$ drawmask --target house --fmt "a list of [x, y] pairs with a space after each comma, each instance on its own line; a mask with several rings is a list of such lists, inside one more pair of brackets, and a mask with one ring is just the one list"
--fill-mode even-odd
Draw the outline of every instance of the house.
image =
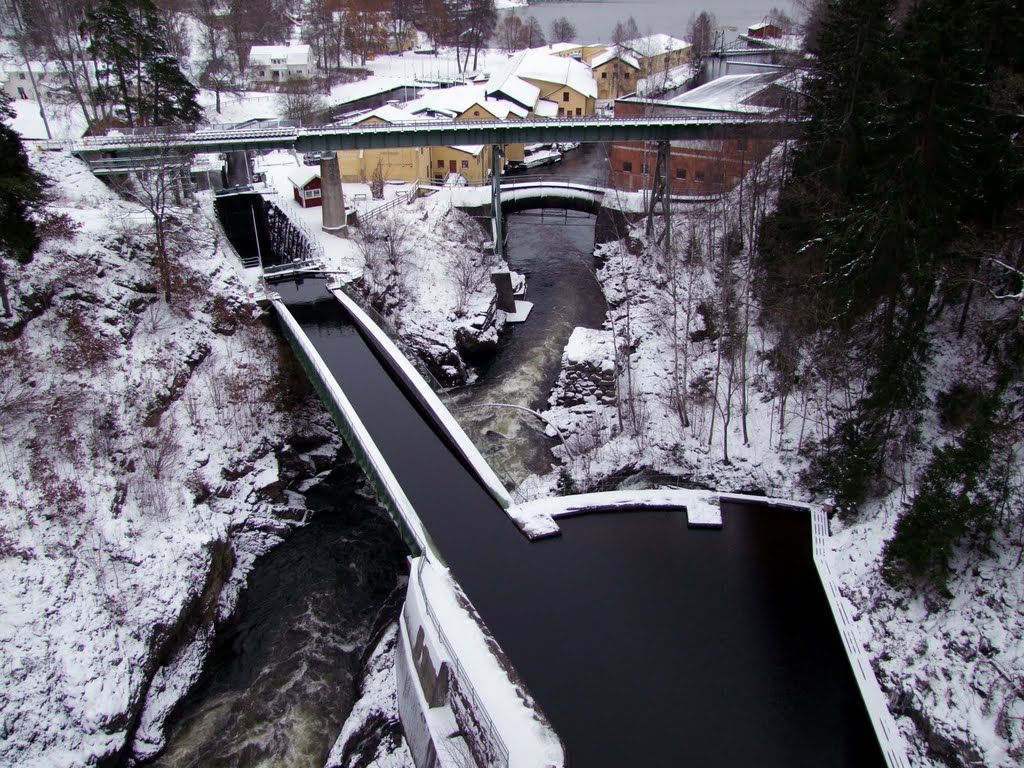
[[[429, 177], [430, 153], [428, 148], [418, 147], [348, 150], [337, 153], [342, 182], [365, 182], [373, 177], [378, 170], [385, 180], [412, 182]], [[352, 120], [351, 125], [396, 124], [428, 118], [424, 115], [415, 115], [398, 107], [395, 103], [389, 103]]]
[[249, 58], [249, 71], [252, 78], [259, 83], [275, 83], [309, 79], [317, 75], [316, 61], [308, 44], [286, 46], [278, 45], [259, 45], [251, 47]]
[[633, 56], [625, 52], [617, 51], [613, 48], [593, 58], [590, 62], [598, 90], [597, 95], [597, 100], [612, 100], [634, 92], [637, 86], [637, 82], [640, 78], [641, 67], [639, 61]]
[[760, 39], [781, 38], [785, 32], [782, 28], [765, 17], [762, 21], [748, 27], [747, 36], [751, 38]]
[[302, 167], [290, 173], [288, 177], [293, 187], [294, 199], [304, 208], [318, 207], [322, 205], [322, 184], [318, 168]]
[[504, 68], [493, 75], [485, 87], [487, 96], [508, 100], [526, 109], [535, 116], [548, 117], [584, 116], [593, 114], [597, 92], [597, 85], [590, 67], [586, 64], [573, 58], [550, 55], [534, 49], [521, 52], [515, 55]]
[[[770, 114], [799, 108], [799, 78], [773, 71], [760, 73], [726, 76], [670, 99], [661, 100], [626, 97], [615, 101], [615, 117], [660, 116], [691, 114]], [[668, 175], [672, 195], [697, 196], [723, 193], [736, 186], [745, 173], [767, 156], [777, 142], [771, 138], [672, 141]], [[658, 150], [654, 142], [618, 142], [611, 144], [609, 185], [629, 192], [649, 188]]]
[[[418, 117], [434, 117], [450, 119], [457, 121], [499, 121], [523, 119], [529, 115], [529, 110], [516, 103], [504, 99], [488, 97], [484, 88], [479, 85], [465, 85], [449, 88], [428, 90], [419, 98], [405, 105], [404, 110]], [[502, 150], [505, 162], [522, 161], [525, 155], [523, 143], [503, 145]]]
[[[490, 174], [492, 158], [488, 145], [467, 145], [369, 150], [350, 150], [337, 153], [342, 181], [366, 181], [379, 171], [384, 180], [413, 182], [419, 180], [443, 181], [451, 173], [459, 174], [471, 183], [484, 182]], [[426, 120], [446, 120], [463, 121], [517, 119], [526, 116], [527, 111], [517, 105], [495, 99], [488, 99], [482, 87], [469, 85], [428, 91], [425, 95], [401, 108], [393, 102], [354, 119], [351, 125], [394, 124]], [[525, 153], [520, 144], [503, 146], [504, 161], [522, 160]]]
[[633, 55], [640, 64], [641, 76], [645, 78], [655, 74], [666, 72], [689, 63], [690, 59], [691, 44], [684, 40], [662, 33], [658, 33], [624, 42], [620, 45], [621, 49]]
[[56, 79], [56, 65], [33, 61], [26, 66], [25, 62], [18, 63], [12, 62], [3, 64], [0, 68], [0, 88], [13, 99], [36, 99], [36, 91], [33, 87], [33, 77], [41, 99], [53, 99], [53, 87]]
[[442, 182], [450, 174], [458, 174], [465, 178], [469, 183], [482, 183], [489, 177], [491, 170], [491, 154], [489, 145], [465, 145], [467, 146], [430, 147], [431, 169], [431, 178], [436, 182]]

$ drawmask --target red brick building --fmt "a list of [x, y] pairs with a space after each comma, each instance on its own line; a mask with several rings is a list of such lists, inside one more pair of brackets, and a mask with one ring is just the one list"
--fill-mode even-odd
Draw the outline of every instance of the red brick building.
[[[686, 113], [719, 113], [763, 115], [798, 107], [791, 77], [783, 81], [777, 71], [750, 75], [726, 76], [674, 98], [665, 100], [626, 97], [615, 101], [615, 117], [668, 116]], [[770, 152], [777, 142], [772, 137], [760, 139], [691, 140], [671, 142], [669, 173], [671, 194], [677, 196], [699, 196], [725, 193], [737, 185], [741, 177]], [[627, 191], [638, 191], [651, 186], [658, 146], [652, 142], [616, 142], [611, 146], [609, 186]]]

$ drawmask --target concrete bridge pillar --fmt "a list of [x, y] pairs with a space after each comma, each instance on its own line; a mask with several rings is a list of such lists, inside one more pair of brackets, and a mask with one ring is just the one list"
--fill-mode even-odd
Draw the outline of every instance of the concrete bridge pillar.
[[491, 146], [492, 154], [491, 171], [492, 193], [492, 212], [494, 224], [495, 254], [500, 258], [504, 258], [503, 214], [501, 204], [501, 147], [497, 143]]
[[348, 237], [344, 200], [339, 165], [336, 153], [332, 152], [322, 157], [320, 163], [322, 214], [322, 229], [326, 232], [344, 238]]

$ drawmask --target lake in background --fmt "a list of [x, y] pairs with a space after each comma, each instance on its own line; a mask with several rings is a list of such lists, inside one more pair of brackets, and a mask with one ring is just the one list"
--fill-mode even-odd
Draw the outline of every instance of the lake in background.
[[[771, 7], [778, 6], [792, 16], [797, 17], [790, 0], [722, 0], [718, 2], [702, 2], [696, 0], [592, 0], [588, 2], [546, 2], [506, 12], [500, 12], [498, 17], [511, 13], [521, 16], [531, 15], [537, 18], [547, 36], [553, 19], [563, 16], [567, 17], [577, 29], [576, 43], [609, 42], [616, 21], [624, 21], [633, 16], [642, 34], [663, 33], [686, 39], [688, 22], [691, 15], [705, 9], [714, 14], [719, 26], [736, 26], [740, 32], [745, 32], [747, 27], [761, 20]], [[736, 32], [726, 31], [726, 42], [735, 38]]]

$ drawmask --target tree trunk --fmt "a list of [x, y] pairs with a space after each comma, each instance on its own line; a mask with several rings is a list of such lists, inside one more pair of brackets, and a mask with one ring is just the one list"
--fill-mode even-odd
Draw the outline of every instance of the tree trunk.
[[2, 261], [0, 261], [0, 301], [2, 304], [4, 316], [9, 318], [13, 315], [9, 301], [5, 270]]

